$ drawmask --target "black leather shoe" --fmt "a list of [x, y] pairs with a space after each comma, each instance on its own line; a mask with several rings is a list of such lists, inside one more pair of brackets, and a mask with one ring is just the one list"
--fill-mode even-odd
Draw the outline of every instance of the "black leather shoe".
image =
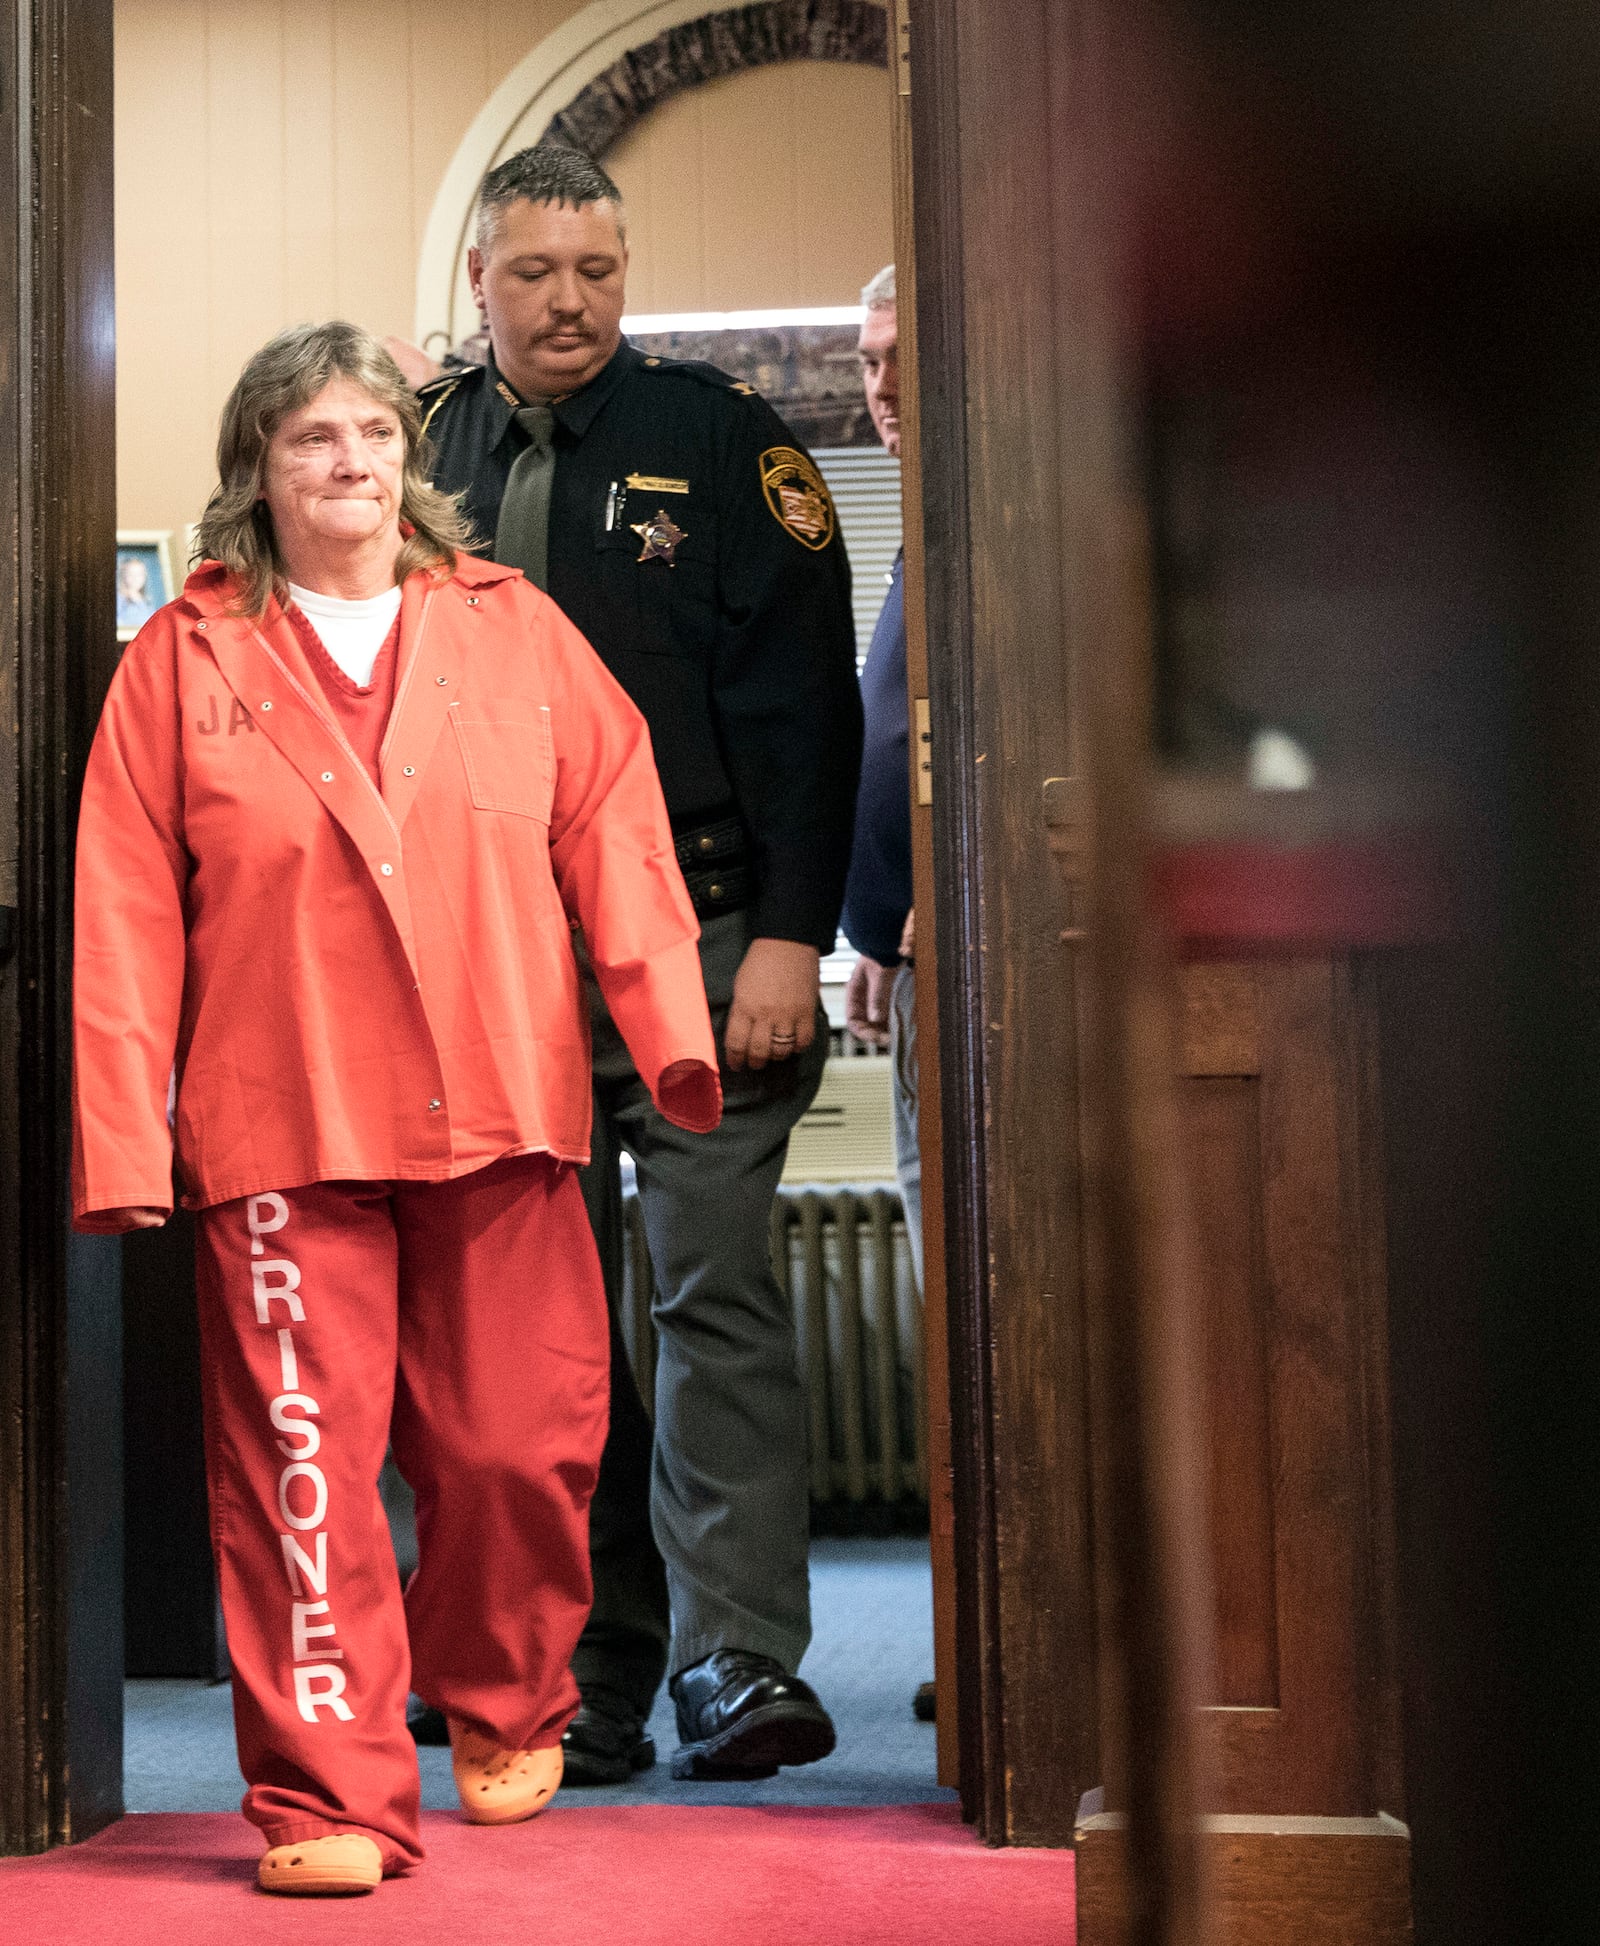
[[672, 1776], [678, 1780], [753, 1779], [773, 1776], [780, 1766], [805, 1764], [828, 1756], [836, 1745], [834, 1724], [811, 1688], [771, 1658], [738, 1650], [720, 1650], [680, 1673], [670, 1684], [682, 1743], [672, 1760]]
[[653, 1766], [656, 1760], [655, 1743], [645, 1732], [643, 1719], [624, 1698], [608, 1690], [588, 1694], [561, 1739], [565, 1762], [563, 1780], [566, 1785], [595, 1786], [627, 1782], [632, 1776]]

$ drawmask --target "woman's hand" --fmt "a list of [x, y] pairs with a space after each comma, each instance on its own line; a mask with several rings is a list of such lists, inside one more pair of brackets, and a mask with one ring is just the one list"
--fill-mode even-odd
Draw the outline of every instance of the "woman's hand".
[[736, 975], [723, 1043], [730, 1070], [762, 1069], [771, 1061], [782, 1061], [809, 1047], [814, 1039], [816, 1010], [820, 989], [820, 956], [816, 948], [796, 942], [761, 937], [752, 941]]

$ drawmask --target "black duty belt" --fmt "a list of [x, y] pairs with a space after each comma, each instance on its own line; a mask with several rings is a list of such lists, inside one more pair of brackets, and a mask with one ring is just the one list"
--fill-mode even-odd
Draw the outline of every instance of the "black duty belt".
[[739, 909], [751, 902], [755, 892], [754, 876], [748, 857], [748, 840], [741, 820], [732, 816], [675, 834], [675, 850], [697, 917], [703, 919]]

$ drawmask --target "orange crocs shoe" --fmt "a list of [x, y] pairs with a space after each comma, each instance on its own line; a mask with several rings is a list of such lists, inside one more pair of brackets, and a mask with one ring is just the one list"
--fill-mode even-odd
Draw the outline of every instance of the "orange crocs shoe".
[[279, 1895], [338, 1896], [372, 1892], [383, 1878], [382, 1852], [374, 1839], [358, 1833], [341, 1833], [269, 1848], [258, 1865], [258, 1884], [263, 1891]]
[[510, 1751], [452, 1719], [450, 1729], [454, 1777], [465, 1816], [471, 1822], [488, 1825], [509, 1824], [531, 1818], [548, 1807], [563, 1780], [564, 1758], [560, 1744], [546, 1749]]

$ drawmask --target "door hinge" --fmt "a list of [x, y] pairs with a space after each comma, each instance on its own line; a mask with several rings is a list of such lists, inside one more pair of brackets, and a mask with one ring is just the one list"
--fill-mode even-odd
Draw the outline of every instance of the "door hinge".
[[1091, 835], [1088, 796], [1083, 778], [1063, 776], [1046, 778], [1042, 788], [1043, 818], [1050, 850], [1060, 872], [1067, 894], [1069, 923], [1059, 932], [1060, 943], [1074, 945], [1084, 942], [1086, 935], [1081, 919], [1082, 901], [1089, 873]]
[[910, 12], [911, 0], [894, 0], [893, 17], [894, 48], [892, 54], [896, 72], [897, 89], [900, 96], [909, 96], [911, 92], [911, 72], [910, 51], [911, 33]]

